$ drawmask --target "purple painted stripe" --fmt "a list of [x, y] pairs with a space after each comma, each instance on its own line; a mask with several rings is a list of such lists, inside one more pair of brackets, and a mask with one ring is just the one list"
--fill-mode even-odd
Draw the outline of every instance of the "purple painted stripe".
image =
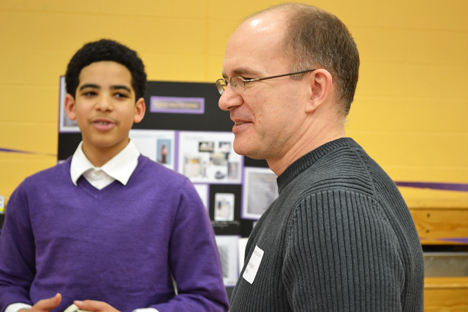
[[405, 182], [395, 181], [396, 186], [408, 187], [419, 188], [423, 188], [439, 190], [446, 190], [453, 191], [468, 192], [468, 184], [450, 183], [425, 182]]
[[20, 153], [26, 153], [31, 154], [31, 152], [17, 150], [2, 148], [0, 148], [0, 152], [5, 152]]
[[38, 153], [37, 153], [29, 151], [16, 150], [12, 149], [0, 148], [0, 152], [18, 153], [27, 154], [40, 154]]
[[456, 242], [461, 243], [468, 244], [468, 237], [464, 237], [466, 238], [448, 238], [438, 239], [444, 241]]
[[43, 155], [55, 157], [58, 156], [55, 154], [39, 153], [35, 152], [27, 151], [16, 150], [12, 149], [0, 148], [0, 152], [18, 153], [27, 154]]
[[468, 237], [464, 237], [448, 238], [436, 238], [420, 237], [420, 240], [423, 241], [437, 241], [452, 242], [466, 244], [468, 244]]

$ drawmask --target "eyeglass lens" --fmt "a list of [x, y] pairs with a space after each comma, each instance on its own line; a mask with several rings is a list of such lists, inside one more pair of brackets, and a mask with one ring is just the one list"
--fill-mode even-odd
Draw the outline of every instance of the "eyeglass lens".
[[225, 80], [223, 79], [218, 79], [216, 82], [216, 86], [218, 90], [221, 95], [223, 94], [225, 89], [227, 85]]
[[217, 79], [216, 84], [217, 88], [221, 95], [223, 94], [226, 88], [228, 83], [231, 84], [231, 87], [234, 92], [240, 92], [245, 91], [245, 84], [241, 77], [236, 76], [232, 76], [228, 81], [224, 79]]

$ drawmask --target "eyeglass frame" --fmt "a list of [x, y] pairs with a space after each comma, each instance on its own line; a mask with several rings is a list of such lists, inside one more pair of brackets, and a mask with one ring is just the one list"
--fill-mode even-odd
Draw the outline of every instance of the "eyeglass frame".
[[[226, 78], [221, 78], [217, 80], [215, 84], [217, 88], [219, 93], [222, 95], [228, 85], [228, 83], [231, 84], [231, 89], [232, 87], [232, 79], [236, 77], [239, 78], [242, 82], [244, 87], [242, 91], [237, 91], [233, 89], [234, 92], [239, 93], [246, 91], [246, 83], [249, 82], [253, 82], [270, 79], [299, 74], [315, 71], [317, 69], [311, 69], [307, 70], [296, 72], [285, 74], [266, 77], [258, 78], [244, 78], [240, 76], [233, 76], [229, 78], [229, 80], [224, 79]], [[222, 81], [226, 84], [225, 85], [221, 85], [221, 81]]]

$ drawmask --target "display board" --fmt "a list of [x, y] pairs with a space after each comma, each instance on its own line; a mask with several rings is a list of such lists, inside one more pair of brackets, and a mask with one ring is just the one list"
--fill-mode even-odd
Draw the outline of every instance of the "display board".
[[[200, 83], [149, 81], [145, 97], [146, 107], [146, 114], [142, 122], [135, 124], [130, 132], [130, 137], [142, 154], [159, 163], [186, 176], [192, 181], [208, 211], [214, 230], [223, 268], [225, 287], [234, 286], [239, 274], [240, 264], [239, 255], [244, 252], [237, 246], [244, 243], [242, 238], [248, 237], [257, 220], [277, 196], [276, 176], [268, 167], [264, 160], [256, 160], [236, 154], [233, 149], [232, 122], [228, 113], [218, 108], [219, 95], [214, 83]], [[71, 157], [81, 140], [81, 134], [75, 122], [68, 119], [63, 108], [65, 94], [64, 80], [62, 76], [60, 90], [58, 161]]]

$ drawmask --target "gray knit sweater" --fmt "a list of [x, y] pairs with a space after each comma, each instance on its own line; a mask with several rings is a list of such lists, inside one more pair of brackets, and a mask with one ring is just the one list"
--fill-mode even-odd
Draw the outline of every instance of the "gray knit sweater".
[[[278, 178], [279, 196], [260, 219], [251, 234], [246, 249], [245, 264], [231, 298], [231, 312], [330, 311], [423, 311], [424, 264], [421, 245], [410, 213], [396, 186], [386, 173], [366, 153], [355, 141], [349, 138], [343, 138], [325, 144], [296, 161]], [[252, 284], [242, 277], [256, 246], [264, 252]]]

